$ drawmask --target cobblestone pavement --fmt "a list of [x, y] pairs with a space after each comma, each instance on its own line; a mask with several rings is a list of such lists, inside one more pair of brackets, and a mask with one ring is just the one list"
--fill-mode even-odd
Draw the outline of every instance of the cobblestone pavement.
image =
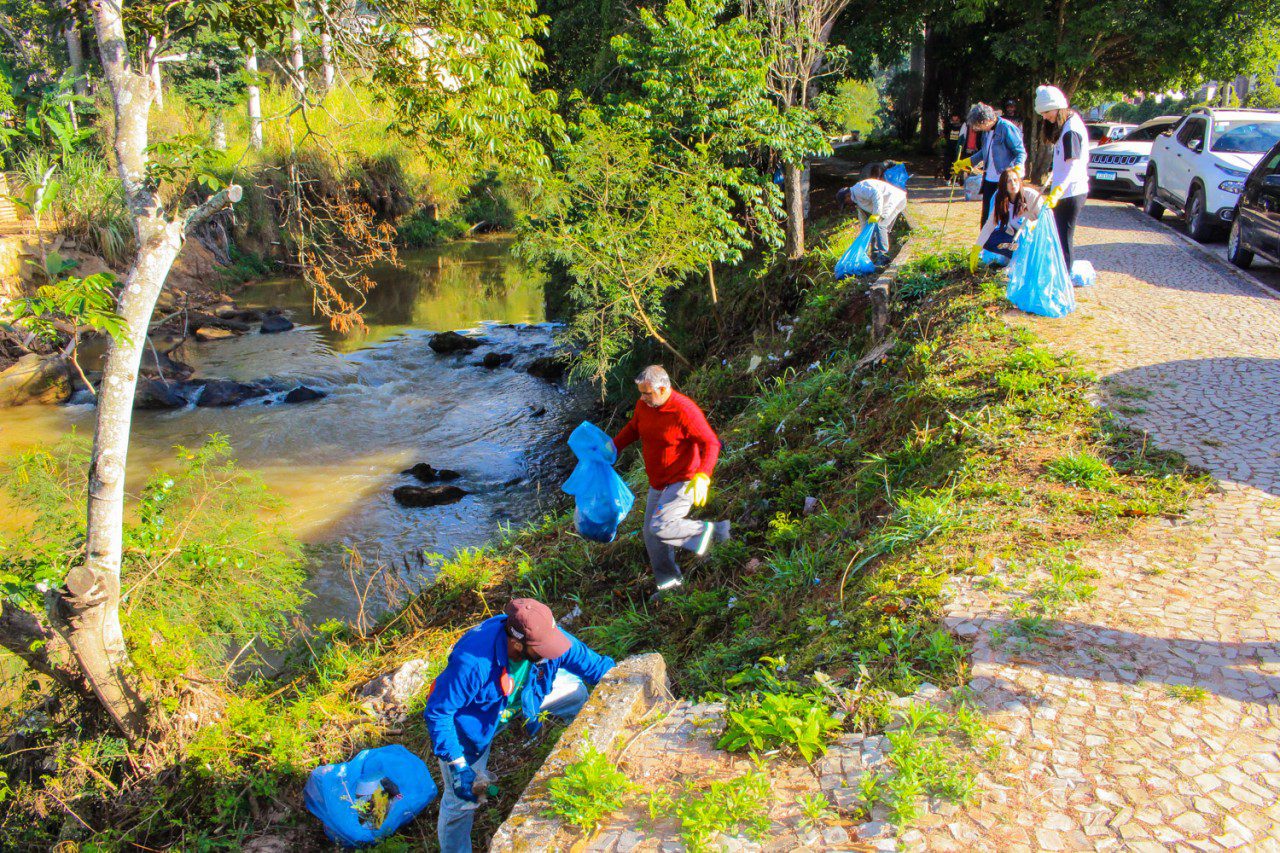
[[[1009, 746], [1003, 767], [975, 805], [902, 839], [929, 849], [1070, 850], [1280, 850], [1280, 454], [1280, 300], [1220, 269], [1156, 224], [1123, 205], [1090, 202], [1079, 225], [1077, 256], [1092, 261], [1099, 272], [1097, 287], [1077, 292], [1080, 307], [1066, 319], [1044, 320], [1010, 312], [1010, 322], [1027, 323], [1054, 346], [1074, 351], [1103, 378], [1103, 399], [1161, 447], [1179, 450], [1218, 479], [1222, 488], [1181, 522], [1148, 524], [1121, 551], [1092, 553], [1086, 560], [1100, 574], [1095, 598], [1065, 615], [1053, 636], [1037, 642], [1001, 642], [1012, 621], [1001, 595], [967, 582], [958, 583], [946, 617], [950, 627], [974, 642], [972, 687]], [[913, 206], [914, 220], [938, 237], [946, 212], [941, 191]], [[956, 246], [969, 235], [973, 204], [955, 204], [947, 221], [961, 220], [958, 240], [951, 224], [943, 241]]]

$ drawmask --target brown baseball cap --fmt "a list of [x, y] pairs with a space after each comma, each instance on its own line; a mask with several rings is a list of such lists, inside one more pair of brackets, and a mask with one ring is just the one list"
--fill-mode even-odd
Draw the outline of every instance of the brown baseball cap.
[[552, 611], [544, 604], [532, 598], [513, 599], [505, 606], [504, 612], [508, 618], [507, 631], [512, 637], [523, 642], [528, 650], [543, 659], [555, 659], [566, 653], [571, 645], [570, 638], [557, 628]]

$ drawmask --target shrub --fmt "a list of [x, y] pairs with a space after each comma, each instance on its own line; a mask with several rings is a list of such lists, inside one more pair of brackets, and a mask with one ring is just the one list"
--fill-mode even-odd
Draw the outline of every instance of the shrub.
[[701, 794], [689, 791], [674, 803], [674, 810], [682, 825], [682, 839], [690, 853], [699, 853], [721, 849], [716, 840], [719, 834], [744, 834], [755, 840], [762, 840], [769, 829], [768, 806], [771, 789], [768, 778], [763, 772], [754, 772], [731, 780], [715, 781]]
[[716, 746], [732, 752], [748, 748], [754, 751], [765, 751], [782, 747], [796, 750], [809, 762], [824, 753], [831, 733], [840, 727], [840, 723], [830, 712], [821, 696], [771, 692], [751, 694], [731, 700], [726, 714], [727, 726]]
[[448, 590], [454, 592], [470, 591], [478, 593], [493, 583], [499, 574], [500, 564], [486, 548], [461, 548], [448, 560], [439, 554], [426, 554], [428, 560], [440, 563], [436, 576], [436, 582]]
[[628, 794], [634, 787], [609, 759], [593, 747], [588, 746], [580, 760], [566, 766], [563, 775], [548, 782], [549, 806], [546, 813], [550, 816], [560, 817], [587, 833], [594, 831], [606, 816], [622, 807]]

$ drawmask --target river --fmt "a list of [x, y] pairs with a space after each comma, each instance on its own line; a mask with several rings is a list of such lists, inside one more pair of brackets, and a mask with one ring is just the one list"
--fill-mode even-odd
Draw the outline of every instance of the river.
[[[302, 383], [327, 393], [325, 399], [299, 404], [253, 401], [235, 407], [135, 413], [129, 462], [131, 491], [157, 466], [172, 464], [174, 445], [197, 445], [211, 432], [227, 434], [242, 467], [259, 473], [287, 502], [288, 525], [314, 549], [308, 620], [354, 619], [360, 609], [342, 560], [345, 548], [357, 548], [367, 565], [380, 559], [399, 566], [401, 579], [414, 588], [429, 580], [431, 570], [418, 557], [486, 543], [506, 524], [517, 525], [541, 515], [565, 476], [564, 439], [590, 405], [587, 397], [525, 373], [530, 359], [553, 352], [553, 327], [545, 321], [542, 277], [515, 262], [504, 239], [457, 242], [440, 250], [404, 252], [402, 268], [373, 270], [376, 285], [363, 312], [368, 330], [339, 336], [312, 314], [308, 288], [296, 279], [276, 279], [250, 285], [236, 297], [241, 307], [284, 307], [298, 326], [289, 332], [267, 335], [254, 332], [223, 341], [186, 344], [172, 355], [196, 368], [198, 377]], [[74, 429], [91, 436], [94, 410], [91, 405], [24, 406], [0, 411], [0, 453], [52, 440]], [[456, 484], [471, 493], [456, 504], [430, 508], [402, 508], [391, 497], [393, 487], [417, 482], [399, 472], [418, 461], [462, 472]], [[434, 331], [468, 329], [484, 336], [487, 344], [467, 355], [438, 356], [426, 345]], [[481, 356], [492, 350], [516, 355], [513, 364], [490, 371], [480, 365]], [[366, 607], [374, 613], [386, 605], [376, 583]]]

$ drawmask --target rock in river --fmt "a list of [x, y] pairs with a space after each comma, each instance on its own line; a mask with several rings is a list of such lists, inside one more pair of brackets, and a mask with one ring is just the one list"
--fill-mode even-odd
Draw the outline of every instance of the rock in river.
[[211, 326], [196, 329], [195, 336], [198, 341], [207, 342], [227, 339], [239, 336], [238, 332], [219, 327]]
[[268, 390], [262, 386], [242, 383], [226, 380], [210, 380], [205, 382], [197, 403], [198, 407], [224, 407], [235, 406], [248, 400], [268, 395]]
[[447, 354], [472, 351], [481, 345], [480, 341], [462, 335], [455, 332], [449, 331], [433, 335], [429, 342], [430, 348], [438, 354]]
[[22, 356], [12, 365], [0, 373], [0, 406], [11, 406], [29, 403], [61, 403], [68, 399], [72, 393], [70, 368], [66, 360], [55, 355], [49, 356], [29, 353]]
[[188, 402], [187, 398], [181, 393], [182, 385], [144, 377], [140, 377], [137, 385], [134, 402], [134, 408], [138, 410], [166, 410], [182, 408], [186, 406]]
[[263, 317], [260, 332], [266, 334], [284, 332], [294, 328], [294, 323], [282, 314], [277, 312], [269, 312]]
[[514, 360], [514, 355], [510, 353], [489, 352], [484, 355], [482, 363], [485, 368], [491, 369], [495, 369]]
[[455, 503], [470, 493], [456, 486], [438, 486], [401, 486], [394, 489], [393, 496], [396, 501], [403, 506], [412, 507], [428, 507]]
[[459, 472], [448, 469], [436, 469], [428, 463], [418, 463], [400, 473], [412, 476], [424, 483], [433, 483], [439, 481], [448, 481], [456, 479], [461, 476]]
[[322, 399], [328, 395], [326, 393], [303, 385], [290, 390], [283, 398], [283, 402], [288, 403], [299, 403]]
[[526, 370], [530, 375], [550, 381], [555, 381], [563, 377], [568, 365], [566, 360], [559, 356], [544, 356], [532, 360]]

